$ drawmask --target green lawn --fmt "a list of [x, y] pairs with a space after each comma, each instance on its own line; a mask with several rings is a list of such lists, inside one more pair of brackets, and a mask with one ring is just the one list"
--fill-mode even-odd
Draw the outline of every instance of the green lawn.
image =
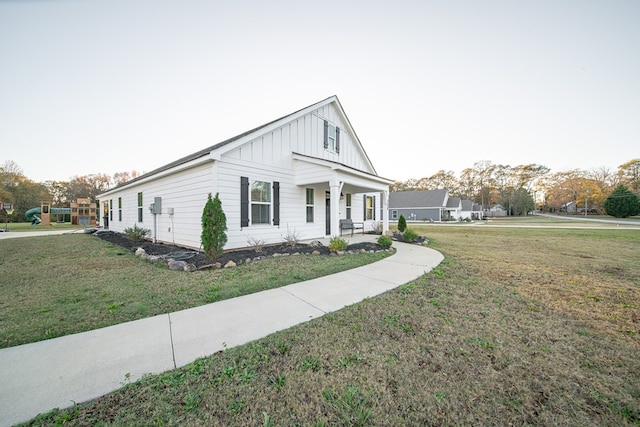
[[640, 423], [640, 268], [640, 230], [501, 229], [473, 226], [465, 227], [425, 227], [420, 230], [430, 238], [430, 246], [445, 253], [445, 261], [432, 272], [393, 291], [248, 344], [198, 360], [184, 368], [148, 377], [99, 399], [65, 411], [51, 411], [31, 425], [53, 425], [65, 421], [65, 425], [260, 425], [264, 426], [385, 425], [563, 425], [574, 426], [631, 425]]
[[0, 289], [0, 348], [22, 344], [107, 326], [164, 313], [175, 311], [319, 277], [355, 267], [381, 259], [387, 253], [361, 254], [337, 257], [303, 256], [267, 259], [233, 268], [192, 272], [172, 271], [161, 265], [154, 265], [135, 257], [131, 252], [87, 234], [72, 234], [0, 240], [2, 283]]

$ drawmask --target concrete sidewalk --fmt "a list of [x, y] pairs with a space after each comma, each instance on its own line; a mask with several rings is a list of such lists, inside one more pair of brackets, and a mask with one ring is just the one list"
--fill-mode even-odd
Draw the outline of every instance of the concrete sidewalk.
[[[146, 373], [158, 373], [186, 365], [198, 358], [263, 337], [382, 293], [419, 277], [439, 264], [444, 258], [439, 252], [425, 247], [394, 242], [396, 254], [375, 263], [324, 277], [173, 313], [166, 314], [96, 330], [0, 350], [0, 426], [8, 426], [31, 419], [38, 414], [57, 407], [64, 408], [99, 397], [121, 387], [126, 380], [135, 381]], [[365, 236], [358, 239], [372, 238]]]

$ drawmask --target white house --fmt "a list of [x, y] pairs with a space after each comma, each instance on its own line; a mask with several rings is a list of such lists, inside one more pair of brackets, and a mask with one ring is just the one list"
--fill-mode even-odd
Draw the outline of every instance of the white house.
[[446, 206], [446, 210], [447, 216], [449, 220], [460, 220], [462, 217], [462, 202], [461, 198], [455, 197], [449, 197]]
[[463, 199], [462, 202], [461, 219], [477, 220], [483, 218], [483, 211], [482, 206], [472, 201], [473, 200]]
[[293, 234], [302, 239], [308, 239], [339, 235], [339, 219], [348, 219], [364, 223], [365, 230], [381, 229], [388, 231], [388, 199], [390, 180], [378, 176], [375, 169], [350, 123], [337, 97], [333, 96], [315, 104], [175, 161], [107, 191], [99, 196], [101, 217], [110, 230], [119, 231], [135, 226], [151, 229], [154, 240], [195, 248], [201, 247], [201, 216], [209, 193], [218, 194], [227, 219], [227, 249], [246, 247], [252, 242], [261, 241], [267, 244], [280, 243]]

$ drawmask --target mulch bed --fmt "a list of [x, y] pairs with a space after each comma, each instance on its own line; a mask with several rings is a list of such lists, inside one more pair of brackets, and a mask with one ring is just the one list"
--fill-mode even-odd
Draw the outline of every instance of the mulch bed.
[[[142, 248], [149, 255], [167, 256], [174, 253], [178, 259], [184, 256], [189, 257], [184, 260], [199, 269], [218, 263], [224, 266], [229, 260], [239, 265], [249, 259], [253, 261], [279, 254], [310, 254], [316, 250], [321, 255], [329, 256], [330, 252], [326, 246], [299, 243], [293, 246], [287, 244], [271, 245], [264, 245], [258, 253], [254, 248], [227, 250], [222, 256], [213, 260], [208, 259], [203, 252], [174, 245], [162, 243], [154, 243], [148, 240], [135, 243], [124, 234], [107, 230], [103, 230], [95, 233], [96, 236], [111, 243], [132, 251]], [[376, 243], [365, 242], [348, 245], [347, 251], [359, 252], [363, 250], [368, 251], [377, 251], [385, 249]]]

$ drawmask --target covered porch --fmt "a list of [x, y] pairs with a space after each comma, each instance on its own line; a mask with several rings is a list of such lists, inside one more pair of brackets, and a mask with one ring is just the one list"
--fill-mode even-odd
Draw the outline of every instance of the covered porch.
[[378, 227], [385, 234], [389, 229], [388, 209], [389, 187], [392, 181], [373, 174], [369, 174], [342, 164], [326, 160], [294, 153], [293, 155], [295, 176], [295, 185], [302, 187], [312, 187], [324, 192], [325, 207], [324, 211], [325, 227], [325, 235], [330, 236], [340, 236], [340, 220], [348, 219], [364, 224], [364, 231], [372, 231]]

